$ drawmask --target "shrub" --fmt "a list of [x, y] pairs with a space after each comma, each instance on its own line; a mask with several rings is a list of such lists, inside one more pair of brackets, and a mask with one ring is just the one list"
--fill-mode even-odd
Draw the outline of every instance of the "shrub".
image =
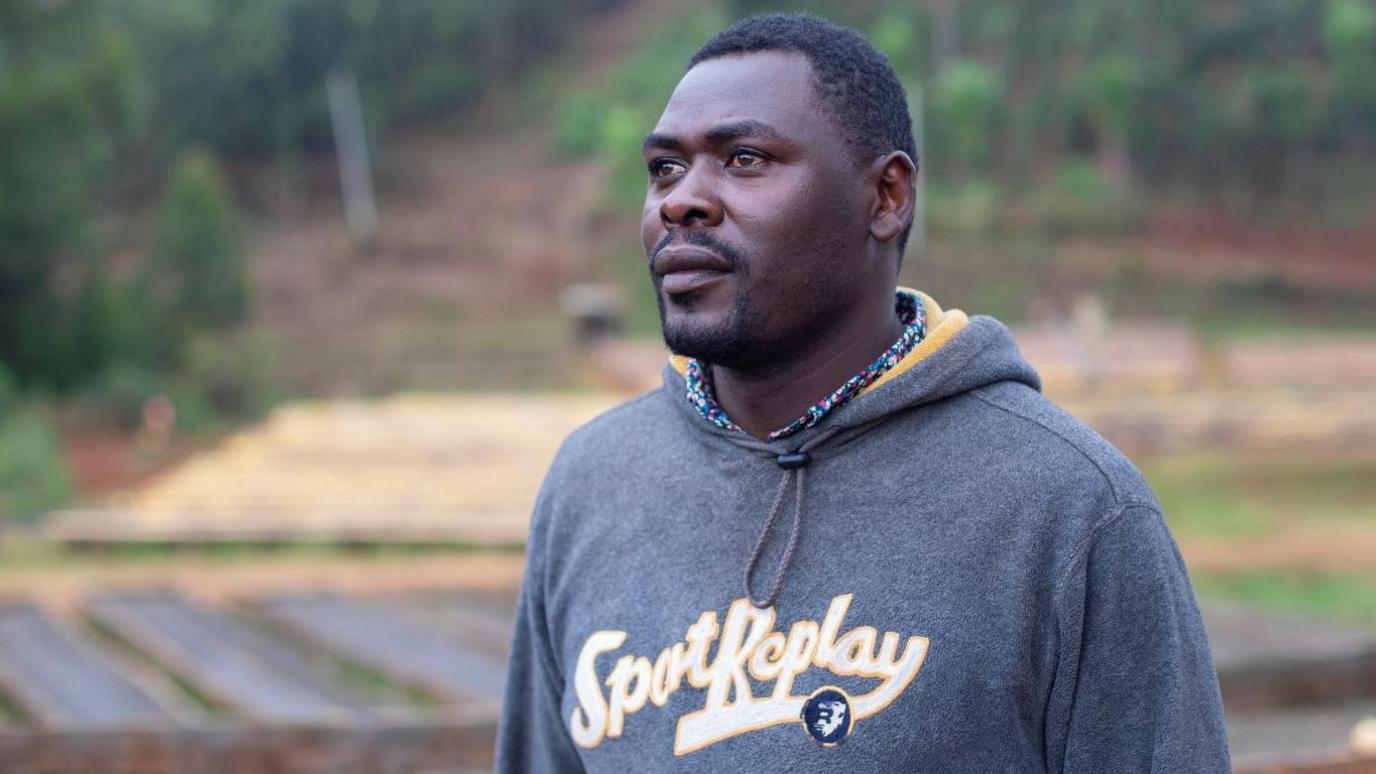
[[959, 174], [979, 173], [988, 159], [1003, 92], [1002, 85], [993, 69], [977, 60], [961, 60], [944, 69], [937, 79], [931, 115], [931, 121], [937, 152], [953, 161]]
[[147, 349], [146, 337], [150, 332], [144, 323], [142, 305], [127, 286], [110, 277], [99, 263], [88, 269], [75, 300], [72, 312], [71, 345], [74, 355], [84, 375], [96, 374], [112, 363], [138, 363]]
[[1052, 179], [1028, 192], [1010, 215], [1008, 225], [1015, 230], [1035, 229], [1051, 236], [1074, 234], [1105, 235], [1121, 235], [1131, 233], [1141, 225], [1141, 203], [1131, 192], [1119, 189], [1109, 184], [1095, 164], [1084, 158], [1072, 158], [1062, 163]]
[[553, 148], [560, 155], [571, 157], [589, 156], [599, 150], [602, 142], [604, 116], [607, 109], [605, 102], [592, 94], [579, 93], [573, 95], [563, 102], [558, 111], [551, 140]]
[[126, 363], [113, 363], [97, 374], [76, 394], [73, 407], [86, 424], [112, 425], [131, 432], [141, 426], [145, 401], [157, 395], [167, 396], [176, 410], [176, 429], [193, 433], [214, 429], [227, 423], [258, 419], [265, 413], [277, 397], [270, 379], [270, 353], [265, 339], [242, 333], [192, 336], [185, 345], [185, 363], [175, 372], [165, 373]]
[[196, 431], [226, 419], [241, 421], [259, 419], [278, 397], [271, 379], [271, 350], [267, 338], [248, 332], [240, 332], [236, 334], [198, 337], [191, 342], [186, 363], [171, 394], [178, 411], [178, 425]]
[[215, 157], [206, 151], [194, 150], [184, 153], [176, 163], [156, 211], [151, 234], [148, 273], [143, 282], [158, 305], [164, 330], [206, 330], [227, 328], [246, 320], [250, 307], [250, 289], [244, 253], [242, 227], [238, 210]]
[[44, 414], [34, 408], [21, 408], [0, 415], [0, 519], [30, 521], [45, 511], [62, 506], [71, 498], [73, 488], [70, 475], [52, 424]]
[[4, 417], [11, 411], [17, 408], [19, 394], [17, 381], [11, 371], [5, 367], [3, 363], [0, 363], [0, 417]]

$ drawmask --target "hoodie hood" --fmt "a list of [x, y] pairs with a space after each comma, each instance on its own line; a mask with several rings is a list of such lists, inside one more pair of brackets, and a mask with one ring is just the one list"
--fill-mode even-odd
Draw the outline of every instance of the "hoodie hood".
[[[891, 416], [998, 382], [1015, 381], [1040, 391], [1040, 377], [1021, 354], [1008, 328], [994, 318], [980, 315], [969, 317], [959, 309], [943, 310], [931, 297], [914, 290], [922, 300], [928, 314], [928, 333], [921, 343], [884, 375], [813, 426], [776, 441], [759, 440], [742, 431], [723, 428], [704, 420], [686, 397], [686, 357], [672, 356], [664, 371], [665, 390], [688, 426], [707, 444], [720, 447], [727, 453], [746, 453], [774, 459], [781, 471], [777, 489], [744, 574], [745, 594], [757, 608], [771, 608], [780, 591], [793, 556], [804, 516], [807, 469], [812, 461], [837, 452]], [[786, 499], [791, 499], [792, 516], [785, 547], [765, 596], [760, 596], [756, 570]], [[785, 498], [791, 489], [795, 497]]]

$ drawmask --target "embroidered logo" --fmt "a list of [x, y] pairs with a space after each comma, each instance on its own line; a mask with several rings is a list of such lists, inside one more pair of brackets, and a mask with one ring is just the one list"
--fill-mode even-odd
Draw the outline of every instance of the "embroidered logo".
[[824, 747], [836, 747], [851, 731], [854, 721], [849, 698], [844, 691], [832, 686], [825, 686], [812, 694], [804, 704], [800, 717], [804, 728], [810, 736]]
[[[607, 739], [622, 736], [627, 718], [651, 703], [660, 708], [686, 684], [705, 693], [702, 708], [679, 717], [674, 744], [675, 755], [688, 754], [734, 736], [801, 719], [806, 732], [825, 747], [835, 746], [849, 734], [856, 722], [883, 710], [903, 693], [917, 675], [928, 652], [929, 638], [878, 631], [874, 626], [860, 626], [841, 632], [853, 595], [834, 596], [820, 625], [813, 620], [798, 620], [785, 631], [775, 629], [776, 609], [757, 609], [745, 598], [734, 600], [720, 626], [715, 611], [706, 611], [686, 630], [684, 640], [663, 649], [653, 661], [646, 656], [622, 655], [604, 678], [597, 672], [597, 657], [621, 648], [627, 638], [627, 631], [599, 630], [587, 638], [575, 666], [573, 689], [578, 703], [569, 717], [570, 734], [577, 745], [593, 749]], [[814, 668], [827, 670], [835, 675], [877, 678], [880, 682], [868, 692], [853, 697], [836, 687], [826, 687], [804, 697], [792, 693], [796, 678]], [[765, 694], [756, 696], [750, 680], [774, 684]]]

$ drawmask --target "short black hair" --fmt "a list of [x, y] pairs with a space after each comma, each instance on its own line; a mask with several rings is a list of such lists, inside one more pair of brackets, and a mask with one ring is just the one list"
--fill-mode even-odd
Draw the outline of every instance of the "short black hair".
[[[900, 149], [918, 163], [906, 93], [890, 62], [860, 32], [809, 13], [753, 15], [735, 22], [705, 43], [690, 59], [689, 69], [704, 61], [730, 55], [769, 51], [790, 51], [803, 54], [812, 66], [817, 93], [846, 134], [846, 140], [859, 159], [871, 159]], [[911, 225], [899, 237], [900, 254], [906, 244]]]

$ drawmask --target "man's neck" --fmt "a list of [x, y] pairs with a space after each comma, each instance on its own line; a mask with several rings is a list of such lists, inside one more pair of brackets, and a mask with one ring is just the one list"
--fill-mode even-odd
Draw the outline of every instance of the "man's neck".
[[863, 313], [832, 327], [797, 357], [782, 365], [763, 372], [748, 372], [712, 365], [713, 386], [717, 402], [738, 426], [755, 438], [763, 438], [801, 416], [806, 410], [867, 366], [898, 339], [904, 330], [894, 311], [893, 295], [890, 291], [885, 304], [866, 304]]

